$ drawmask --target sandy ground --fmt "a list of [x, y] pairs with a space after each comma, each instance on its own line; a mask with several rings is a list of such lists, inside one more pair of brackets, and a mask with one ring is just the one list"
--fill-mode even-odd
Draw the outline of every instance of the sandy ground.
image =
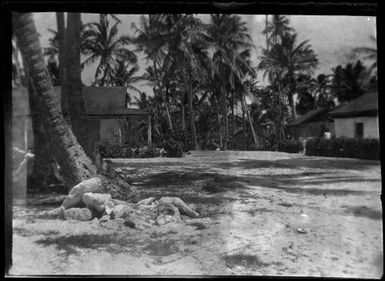
[[10, 273], [16, 275], [44, 274], [57, 275], [77, 274], [133, 275], [246, 275], [307, 276], [369, 278], [381, 278], [383, 271], [383, 250], [381, 194], [381, 175], [379, 162], [348, 159], [309, 157], [303, 155], [271, 152], [197, 152], [179, 159], [128, 159], [114, 160], [115, 165], [121, 169], [131, 183], [137, 186], [141, 197], [179, 196], [199, 212], [201, 216], [210, 218], [213, 223], [190, 226], [184, 225], [154, 226], [142, 231], [125, 227], [121, 220], [100, 223], [37, 219], [37, 214], [48, 207], [34, 206], [14, 206], [13, 231], [13, 265]]

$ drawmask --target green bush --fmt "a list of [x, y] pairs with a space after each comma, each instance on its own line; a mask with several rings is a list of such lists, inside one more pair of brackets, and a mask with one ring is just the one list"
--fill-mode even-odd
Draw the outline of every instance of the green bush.
[[165, 150], [167, 158], [168, 157], [182, 157], [183, 155], [183, 145], [179, 142], [171, 138], [164, 140], [162, 147]]
[[146, 158], [161, 157], [165, 156], [166, 152], [162, 148], [148, 147], [142, 147], [134, 146], [127, 144], [123, 144], [113, 143], [105, 141], [98, 145], [99, 152], [103, 158]]
[[303, 146], [301, 142], [297, 140], [286, 140], [284, 141], [278, 145], [278, 151], [290, 153], [299, 153], [303, 151]]
[[380, 152], [380, 145], [378, 139], [365, 139], [343, 138], [333, 138], [331, 139], [318, 138], [307, 141], [306, 146], [306, 155], [313, 156], [343, 157], [357, 158], [362, 159], [378, 160]]

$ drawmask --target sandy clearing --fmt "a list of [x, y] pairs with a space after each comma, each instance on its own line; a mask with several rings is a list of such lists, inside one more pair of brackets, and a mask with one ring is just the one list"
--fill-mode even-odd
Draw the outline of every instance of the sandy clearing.
[[[168, 195], [179, 196], [205, 216], [210, 217], [214, 223], [203, 229], [185, 226], [152, 227], [143, 231], [129, 229], [114, 221], [104, 226], [96, 225], [89, 222], [74, 222], [36, 219], [41, 208], [14, 206], [13, 266], [10, 273], [16, 275], [42, 274], [193, 275], [266, 275], [377, 278], [382, 277], [383, 251], [380, 166], [378, 162], [352, 159], [341, 159], [272, 152], [195, 152], [183, 158], [133, 159], [113, 160], [137, 187], [142, 197]], [[307, 233], [299, 233], [298, 228], [302, 229]]]

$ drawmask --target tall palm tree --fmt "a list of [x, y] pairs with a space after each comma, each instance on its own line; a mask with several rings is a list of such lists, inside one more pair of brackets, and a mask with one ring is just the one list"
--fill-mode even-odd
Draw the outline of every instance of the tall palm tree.
[[72, 186], [83, 180], [96, 176], [96, 168], [77, 141], [74, 135], [63, 117], [59, 104], [55, 100], [55, 96], [51, 81], [48, 75], [36, 29], [31, 13], [22, 14], [16, 13], [13, 16], [13, 22], [14, 30], [21, 53], [27, 65], [29, 71], [29, 75], [32, 80], [34, 89], [34, 99], [38, 102], [41, 113], [44, 127], [49, 135], [50, 142], [55, 149], [52, 151], [60, 165], [63, 176], [68, 186]]
[[370, 36], [370, 40], [373, 46], [374, 45], [376, 46], [374, 47], [362, 47], [354, 48], [353, 51], [356, 55], [362, 55], [364, 60], [367, 60], [372, 62], [372, 63], [368, 70], [368, 76], [372, 75], [377, 76], [377, 56], [376, 39], [374, 36]]
[[115, 19], [115, 23], [110, 28], [110, 21], [107, 14], [101, 14], [99, 18], [99, 22], [95, 22], [86, 24], [82, 33], [82, 43], [81, 47], [82, 53], [88, 56], [82, 64], [84, 66], [99, 61], [95, 74], [95, 78], [94, 85], [103, 86], [111, 85], [111, 78], [116, 60], [119, 59], [126, 60], [134, 64], [137, 62], [137, 58], [134, 52], [129, 50], [127, 47], [131, 42], [131, 38], [128, 36], [117, 36], [118, 30], [118, 24], [120, 24], [120, 20], [114, 16], [110, 16]]
[[244, 60], [240, 54], [243, 50], [252, 48], [253, 46], [252, 40], [248, 32], [247, 24], [239, 16], [223, 14], [221, 15], [211, 15], [211, 20], [207, 40], [213, 47], [213, 52], [212, 59], [213, 63], [212, 70], [212, 76], [221, 81], [220, 85], [222, 114], [224, 119], [225, 135], [222, 149], [226, 150], [227, 148], [229, 136], [229, 127], [227, 113], [227, 89], [234, 89], [235, 81], [235, 77], [240, 74], [237, 62], [243, 63]]
[[[15, 12], [12, 17], [14, 30], [21, 53], [26, 64], [34, 91], [32, 91], [33, 97], [39, 106], [41, 119], [50, 143], [54, 148], [52, 152], [55, 159], [60, 166], [60, 171], [67, 186], [71, 187], [84, 180], [97, 176], [102, 179], [102, 185], [105, 192], [109, 192], [115, 198], [125, 200], [132, 199], [136, 192], [135, 188], [130, 186], [117, 175], [113, 180], [97, 173], [97, 168], [79, 143], [63, 116], [60, 106], [55, 97], [53, 87], [44, 62], [43, 54], [34, 22], [31, 13], [20, 14]], [[80, 59], [78, 63], [79, 72], [80, 74]]]
[[[297, 34], [286, 33], [281, 38], [281, 43], [272, 46], [268, 53], [267, 50], [263, 50], [263, 54], [260, 58], [259, 68], [265, 70], [265, 75], [268, 75], [271, 82], [277, 83], [282, 90], [282, 86], [286, 87], [289, 103], [292, 113], [292, 118], [296, 119], [295, 104], [293, 99], [296, 89], [295, 76], [302, 73], [312, 74], [318, 64], [318, 59], [307, 40], [297, 44]], [[284, 83], [287, 85], [282, 85]]]

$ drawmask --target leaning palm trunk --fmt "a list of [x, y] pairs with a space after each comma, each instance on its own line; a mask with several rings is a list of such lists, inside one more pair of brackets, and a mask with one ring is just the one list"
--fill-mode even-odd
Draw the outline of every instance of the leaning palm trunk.
[[80, 146], [71, 130], [63, 117], [60, 107], [56, 100], [52, 84], [46, 67], [36, 29], [31, 13], [22, 14], [16, 13], [13, 16], [14, 29], [20, 50], [29, 70], [29, 75], [33, 82], [35, 91], [32, 91], [39, 107], [43, 122], [45, 130], [49, 136], [49, 140], [55, 149], [52, 151], [60, 166], [63, 178], [68, 186], [72, 186], [86, 179], [96, 176], [97, 171], [95, 166], [85, 153], [82, 147]]
[[26, 67], [29, 71], [29, 76], [34, 86], [33, 96], [40, 110], [40, 115], [44, 129], [51, 146], [56, 149], [52, 149], [52, 155], [60, 166], [60, 172], [67, 186], [70, 187], [84, 180], [97, 176], [102, 180], [103, 191], [111, 194], [113, 198], [121, 199], [125, 200], [130, 199], [135, 195], [136, 190], [130, 186], [117, 175], [112, 179], [96, 173], [98, 172], [96, 167], [78, 142], [64, 118], [59, 104], [53, 89], [52, 83], [47, 70], [35, 25], [31, 13], [22, 14], [16, 13], [13, 16], [13, 26], [21, 53], [26, 63]]
[[80, 60], [80, 40], [81, 22], [80, 13], [67, 13], [66, 45], [65, 66], [66, 69], [65, 82], [62, 88], [65, 88], [64, 95], [68, 100], [68, 108], [73, 132], [89, 157], [93, 158], [93, 151], [88, 132], [88, 123], [85, 114], [85, 103], [83, 98], [82, 91]]

